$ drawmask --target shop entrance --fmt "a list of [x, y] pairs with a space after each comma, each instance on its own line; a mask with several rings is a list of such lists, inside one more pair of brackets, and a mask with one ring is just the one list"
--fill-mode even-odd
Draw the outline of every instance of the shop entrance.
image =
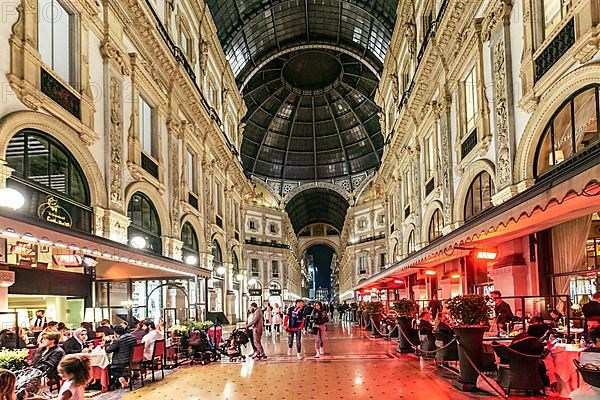
[[30, 327], [31, 321], [34, 317], [37, 310], [45, 310], [47, 319], [55, 321], [64, 322], [67, 327], [71, 329], [77, 328], [84, 319], [85, 304], [84, 298], [80, 298], [61, 296], [50, 296], [28, 295], [8, 294], [8, 305], [9, 311], [17, 312], [18, 316], [18, 322], [20, 327]]

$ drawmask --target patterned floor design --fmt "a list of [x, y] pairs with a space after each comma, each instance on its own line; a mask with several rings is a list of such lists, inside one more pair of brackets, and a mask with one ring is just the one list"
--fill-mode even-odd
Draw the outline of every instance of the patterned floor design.
[[94, 398], [100, 400], [164, 400], [168, 399], [187, 400], [252, 400], [275, 399], [315, 400], [352, 399], [390, 400], [394, 399], [419, 400], [485, 400], [495, 398], [481, 394], [462, 393], [452, 388], [450, 379], [433, 366], [432, 362], [419, 359], [413, 355], [398, 355], [395, 351], [397, 343], [393, 341], [367, 340], [366, 335], [355, 327], [332, 325], [326, 343], [326, 356], [314, 359], [314, 337], [308, 333], [302, 337], [304, 360], [298, 360], [295, 354], [288, 356], [286, 340], [282, 337], [265, 336], [263, 342], [268, 359], [264, 361], [229, 362], [225, 361], [202, 366], [183, 367], [168, 373], [166, 378], [133, 391], [116, 391]]

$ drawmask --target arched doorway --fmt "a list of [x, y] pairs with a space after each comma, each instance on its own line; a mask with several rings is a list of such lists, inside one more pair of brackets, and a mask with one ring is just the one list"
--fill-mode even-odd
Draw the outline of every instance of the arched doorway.
[[331, 265], [335, 252], [333, 248], [324, 244], [318, 244], [308, 248], [306, 252], [306, 265], [308, 266], [309, 284], [309, 298], [327, 302], [331, 301], [332, 277], [332, 272]]
[[213, 288], [210, 294], [209, 311], [224, 312], [224, 277], [225, 273], [223, 263], [223, 256], [221, 247], [219, 243], [216, 239], [213, 239], [212, 244], [213, 267], [212, 278], [212, 282]]

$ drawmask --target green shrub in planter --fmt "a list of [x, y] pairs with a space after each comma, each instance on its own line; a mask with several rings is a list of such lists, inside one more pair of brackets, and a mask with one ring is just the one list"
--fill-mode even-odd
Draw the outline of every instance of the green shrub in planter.
[[400, 318], [404, 317], [407, 318], [414, 318], [417, 312], [418, 304], [414, 301], [409, 299], [403, 298], [393, 304], [392, 309], [397, 313], [397, 317]]
[[371, 315], [377, 314], [381, 314], [384, 310], [384, 306], [382, 302], [377, 301], [375, 302], [367, 302], [365, 305], [366, 311]]
[[0, 368], [7, 369], [11, 371], [17, 371], [27, 367], [26, 360], [28, 356], [28, 349], [17, 349], [13, 350], [7, 349], [2, 349], [0, 352]]
[[481, 326], [486, 324], [490, 318], [492, 308], [489, 297], [476, 294], [457, 295], [446, 302], [447, 308], [458, 326]]

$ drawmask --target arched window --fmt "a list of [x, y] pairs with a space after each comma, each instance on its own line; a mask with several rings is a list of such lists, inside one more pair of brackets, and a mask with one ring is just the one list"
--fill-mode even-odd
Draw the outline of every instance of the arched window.
[[232, 248], [232, 268], [233, 278], [237, 281], [239, 281], [237, 276], [240, 272], [239, 265], [239, 260], [235, 251]]
[[442, 236], [443, 220], [442, 214], [440, 209], [436, 209], [430, 221], [429, 228], [428, 238], [430, 242], [441, 236]]
[[183, 253], [183, 260], [188, 264], [193, 265], [197, 265], [199, 257], [199, 250], [198, 239], [195, 230], [189, 222], [187, 222], [182, 226], [181, 233], [181, 239], [183, 243], [182, 249]]
[[26, 208], [22, 211], [31, 215], [39, 216], [38, 211], [43, 204], [53, 200], [69, 214], [70, 226], [83, 231], [91, 232], [92, 211], [90, 207], [90, 196], [87, 181], [81, 169], [74, 156], [59, 142], [47, 134], [34, 130], [28, 129], [19, 132], [10, 139], [6, 153], [7, 165], [15, 170], [7, 182], [8, 186], [20, 191], [27, 199]]
[[465, 202], [464, 211], [464, 217], [465, 221], [469, 220], [491, 206], [491, 198], [495, 191], [493, 182], [490, 175], [485, 171], [480, 172], [472, 182], [468, 190]]
[[410, 233], [408, 237], [407, 246], [408, 244], [407, 248], [408, 254], [410, 254], [416, 251], [416, 246], [414, 228]]
[[599, 91], [600, 85], [594, 84], [581, 89], [564, 102], [549, 121], [544, 130], [536, 151], [535, 172], [536, 177], [548, 171], [558, 164], [570, 158], [587, 147], [598, 142], [600, 129], [598, 115], [599, 111]]
[[140, 192], [135, 192], [130, 200], [128, 206], [127, 214], [131, 221], [128, 231], [128, 236], [130, 243], [133, 237], [141, 237], [145, 239], [145, 245], [143, 249], [162, 255], [161, 227], [158, 214], [154, 206], [148, 197], [144, 194]]
[[213, 263], [216, 265], [221, 265], [223, 260], [221, 247], [220, 246], [217, 240], [215, 238], [212, 243], [212, 247]]

